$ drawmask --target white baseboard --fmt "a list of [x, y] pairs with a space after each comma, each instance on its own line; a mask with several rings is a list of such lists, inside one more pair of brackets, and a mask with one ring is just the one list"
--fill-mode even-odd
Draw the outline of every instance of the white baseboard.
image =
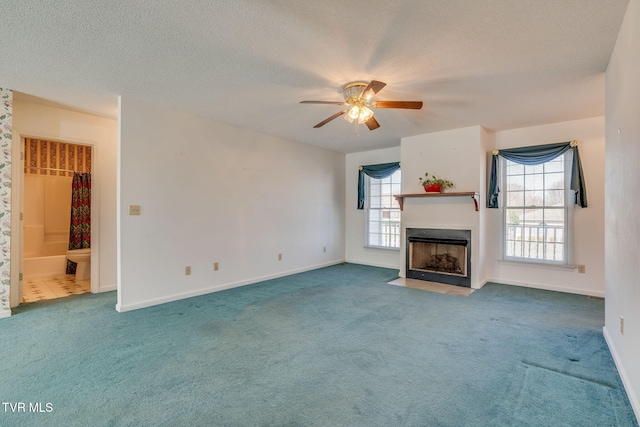
[[11, 316], [11, 310], [0, 310], [0, 318], [7, 318]]
[[371, 266], [376, 267], [392, 269], [399, 270], [399, 265], [395, 264], [396, 265], [389, 264], [377, 263], [373, 263], [369, 261], [350, 259], [348, 259], [344, 261], [346, 262], [356, 264]]
[[602, 298], [606, 297], [604, 291], [588, 291], [583, 289], [568, 287], [544, 284], [540, 283], [518, 282], [507, 281], [500, 279], [494, 278], [490, 278], [485, 281], [485, 284], [489, 282], [508, 285], [532, 288], [546, 290], [568, 293], [591, 296]]
[[101, 293], [113, 291], [117, 290], [117, 286], [115, 283], [114, 285], [106, 286], [102, 286], [102, 284], [99, 288], [98, 293]]
[[633, 388], [621, 360], [619, 355], [607, 330], [606, 327], [603, 327], [603, 333], [604, 337], [622, 381], [629, 400], [633, 409], [637, 421], [640, 423], [640, 401]]
[[345, 261], [341, 259], [320, 264], [263, 276], [231, 283], [223, 284], [210, 287], [163, 297], [126, 305], [116, 304], [116, 310], [121, 313], [129, 311], [153, 306], [166, 303], [220, 291], [243, 286], [304, 272], [343, 263]]
[[[472, 286], [473, 289], [480, 289], [484, 287], [487, 283], [491, 282], [490, 280], [486, 279], [482, 281], [481, 280], [477, 287], [474, 287]], [[495, 282], [493, 283], [498, 283], [496, 282]]]

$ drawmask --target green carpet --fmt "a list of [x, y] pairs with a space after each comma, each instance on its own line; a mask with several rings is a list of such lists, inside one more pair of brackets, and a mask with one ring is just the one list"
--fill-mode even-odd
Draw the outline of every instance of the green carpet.
[[[489, 284], [467, 298], [387, 285], [398, 271], [352, 264], [331, 267], [123, 314], [115, 312], [116, 293], [80, 296], [19, 306], [11, 318], [0, 320], [0, 401], [10, 403], [25, 402], [26, 412], [11, 412], [11, 406], [0, 407], [1, 426], [443, 426], [638, 426], [602, 334], [604, 302], [564, 293]], [[40, 403], [42, 412], [29, 412], [29, 404]]]

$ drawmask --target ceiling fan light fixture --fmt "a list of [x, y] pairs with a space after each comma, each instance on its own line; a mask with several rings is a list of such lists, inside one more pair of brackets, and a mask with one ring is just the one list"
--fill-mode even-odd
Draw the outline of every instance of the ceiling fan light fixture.
[[361, 97], [365, 102], [369, 102], [373, 97], [375, 94], [375, 92], [371, 88], [366, 91], [367, 92], [362, 92]]
[[374, 114], [372, 110], [366, 106], [362, 106], [354, 105], [348, 111], [344, 118], [346, 120], [350, 123], [352, 123], [355, 121], [360, 124], [364, 123], [371, 118]]
[[362, 107], [360, 110], [360, 115], [359, 113], [358, 119], [360, 123], [363, 123], [370, 119], [373, 115], [373, 111], [367, 107]]
[[348, 107], [338, 112], [313, 127], [318, 129], [331, 121], [343, 115], [345, 120], [354, 124], [356, 135], [359, 135], [358, 128], [359, 124], [366, 124], [370, 131], [380, 128], [380, 125], [374, 116], [374, 113], [371, 108], [422, 109], [422, 101], [379, 101], [373, 102], [372, 99], [380, 90], [386, 86], [386, 83], [372, 79], [371, 82], [355, 81], [345, 84], [342, 88], [345, 102], [325, 101], [301, 101], [301, 103], [310, 104], [325, 104], [348, 105]]
[[359, 98], [364, 90], [368, 83], [366, 82], [352, 82], [344, 85], [343, 90], [343, 94], [344, 98], [347, 103], [351, 103], [355, 100]]
[[361, 114], [361, 110], [359, 106], [355, 105], [353, 106], [352, 106], [348, 113], [348, 116], [352, 119], [354, 120], [358, 118]]

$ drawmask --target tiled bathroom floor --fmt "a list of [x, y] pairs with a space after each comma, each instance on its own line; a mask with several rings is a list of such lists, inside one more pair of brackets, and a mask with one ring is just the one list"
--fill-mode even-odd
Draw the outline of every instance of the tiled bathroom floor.
[[72, 295], [82, 294], [90, 292], [90, 280], [82, 281], [76, 283], [74, 279], [74, 275], [65, 275], [63, 276], [47, 279], [26, 280], [23, 285], [23, 299], [24, 303], [66, 297]]

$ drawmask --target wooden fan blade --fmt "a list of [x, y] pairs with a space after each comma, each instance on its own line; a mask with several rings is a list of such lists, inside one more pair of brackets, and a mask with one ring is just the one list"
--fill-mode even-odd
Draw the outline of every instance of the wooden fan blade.
[[386, 83], [380, 81], [372, 80], [362, 92], [363, 96], [367, 91], [371, 90], [375, 94], [379, 92], [380, 90], [386, 86]]
[[361, 93], [360, 97], [368, 101], [369, 100], [379, 91], [385, 86], [386, 86], [386, 83], [374, 80], [372, 80], [365, 88]]
[[299, 103], [306, 104], [324, 104], [339, 105], [343, 105], [347, 103], [345, 102], [341, 102], [323, 101], [302, 101]]
[[371, 104], [376, 108], [389, 108], [410, 109], [421, 109], [423, 105], [423, 101], [378, 101]]
[[373, 116], [370, 118], [365, 122], [369, 129], [370, 130], [374, 130], [380, 127], [380, 125], [375, 118]]
[[347, 112], [347, 110], [343, 110], [333, 115], [314, 126], [314, 128], [319, 128], [323, 126], [329, 122], [339, 117]]

